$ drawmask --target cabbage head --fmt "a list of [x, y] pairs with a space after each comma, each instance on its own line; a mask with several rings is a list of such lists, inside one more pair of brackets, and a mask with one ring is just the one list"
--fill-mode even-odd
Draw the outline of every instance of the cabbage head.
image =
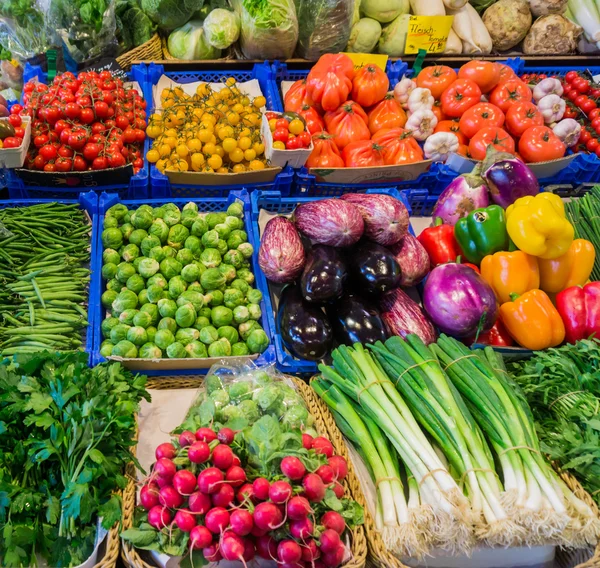
[[380, 38], [382, 31], [381, 24], [376, 20], [371, 18], [361, 18], [352, 28], [346, 51], [357, 53], [371, 53], [375, 48]]
[[204, 0], [141, 0], [140, 3], [142, 9], [150, 18], [154, 22], [161, 28], [165, 30], [171, 30], [179, 27], [186, 23], [191, 17], [195, 11], [200, 10], [204, 4]]
[[218, 49], [225, 49], [234, 43], [238, 39], [240, 32], [240, 21], [238, 15], [231, 11], [219, 8], [210, 12], [204, 22], [204, 28], [207, 40], [210, 45]]
[[387, 54], [388, 56], [397, 57], [404, 55], [405, 44], [408, 31], [409, 15], [403, 14], [395, 19], [388, 25], [384, 28], [378, 43], [378, 49], [379, 53]]
[[403, 14], [408, 14], [410, 11], [410, 5], [409, 0], [362, 0], [360, 7], [361, 12], [366, 16], [374, 19], [382, 23], [386, 23], [390, 22]]
[[172, 32], [168, 38], [168, 48], [171, 55], [177, 59], [188, 60], [196, 60], [217, 59], [221, 57], [221, 51], [210, 45], [207, 41], [202, 21], [198, 20], [191, 20], [190, 22]]

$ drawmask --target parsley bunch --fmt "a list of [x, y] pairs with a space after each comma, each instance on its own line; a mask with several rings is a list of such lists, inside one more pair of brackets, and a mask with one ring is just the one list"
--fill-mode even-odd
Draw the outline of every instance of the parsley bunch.
[[16, 356], [13, 361], [5, 360], [0, 366], [0, 565], [7, 568], [15, 566], [33, 566], [37, 564], [36, 555], [42, 555], [52, 567], [66, 567], [81, 564], [93, 552], [97, 519], [101, 517], [103, 526], [108, 529], [121, 518], [121, 499], [114, 492], [124, 488], [128, 482], [123, 474], [125, 465], [133, 459], [130, 449], [134, 442], [136, 426], [135, 414], [142, 398], [150, 399], [145, 389], [146, 377], [133, 375], [118, 363], [104, 364], [90, 369], [84, 353], [55, 354], [41, 352]]

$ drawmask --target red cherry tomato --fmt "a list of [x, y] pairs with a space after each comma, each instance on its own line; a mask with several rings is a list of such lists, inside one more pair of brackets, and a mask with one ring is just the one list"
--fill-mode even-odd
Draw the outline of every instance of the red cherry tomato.
[[276, 121], [276, 126], [275, 124], [276, 129], [283, 129], [288, 130], [289, 126], [289, 125], [288, 121], [284, 118], [281, 118]]
[[20, 115], [15, 114], [11, 114], [8, 118], [9, 123], [14, 127], [20, 127], [22, 123], [22, 119]]
[[39, 154], [43, 156], [46, 161], [54, 160], [57, 156], [57, 148], [51, 145], [47, 144], [40, 148], [39, 153]]
[[288, 140], [289, 134], [288, 130], [283, 128], [276, 128], [274, 132], [273, 133], [273, 140], [276, 141], [280, 141], [285, 142]]
[[589, 152], [595, 152], [595, 151], [600, 145], [600, 143], [597, 138], [590, 138], [586, 143], [586, 147]]
[[565, 79], [567, 83], [573, 83], [574, 80], [578, 77], [578, 73], [575, 71], [570, 71], [565, 75]]

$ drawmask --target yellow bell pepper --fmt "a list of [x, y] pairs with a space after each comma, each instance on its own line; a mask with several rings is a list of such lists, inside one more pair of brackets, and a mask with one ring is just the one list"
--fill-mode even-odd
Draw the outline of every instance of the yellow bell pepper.
[[560, 197], [548, 192], [542, 192], [535, 196], [528, 196], [517, 199], [514, 204], [510, 205], [506, 212], [508, 234], [519, 250], [528, 254], [544, 259], [554, 259], [566, 254], [574, 238], [574, 229], [570, 222], [566, 219], [564, 205]]
[[492, 287], [500, 304], [511, 301], [510, 294], [516, 294], [520, 295], [530, 290], [540, 288], [540, 276], [538, 266], [538, 259], [521, 251], [513, 252], [500, 252], [484, 257], [480, 266], [482, 278]]
[[566, 253], [559, 257], [554, 259], [539, 259], [538, 262], [540, 274], [540, 288], [550, 294], [554, 294], [573, 286], [583, 286], [588, 280], [593, 270], [595, 259], [595, 249], [592, 243], [584, 239], [574, 239]]

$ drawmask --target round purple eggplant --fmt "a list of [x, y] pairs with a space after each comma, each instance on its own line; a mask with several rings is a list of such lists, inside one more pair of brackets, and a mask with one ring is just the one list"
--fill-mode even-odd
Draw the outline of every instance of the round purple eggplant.
[[367, 241], [362, 241], [358, 246], [349, 252], [348, 259], [348, 264], [352, 280], [352, 285], [361, 293], [371, 296], [379, 295], [398, 287], [401, 281], [401, 270], [399, 264], [391, 251], [380, 245]]
[[368, 301], [352, 293], [346, 293], [339, 301], [327, 307], [327, 314], [332, 326], [335, 339], [341, 344], [352, 345], [358, 342], [364, 344], [387, 340], [386, 328], [378, 309]]
[[313, 303], [322, 303], [339, 298], [343, 293], [344, 286], [347, 276], [347, 270], [346, 265], [338, 249], [323, 245], [316, 245], [309, 251], [306, 263], [300, 281], [302, 295], [305, 301]]

